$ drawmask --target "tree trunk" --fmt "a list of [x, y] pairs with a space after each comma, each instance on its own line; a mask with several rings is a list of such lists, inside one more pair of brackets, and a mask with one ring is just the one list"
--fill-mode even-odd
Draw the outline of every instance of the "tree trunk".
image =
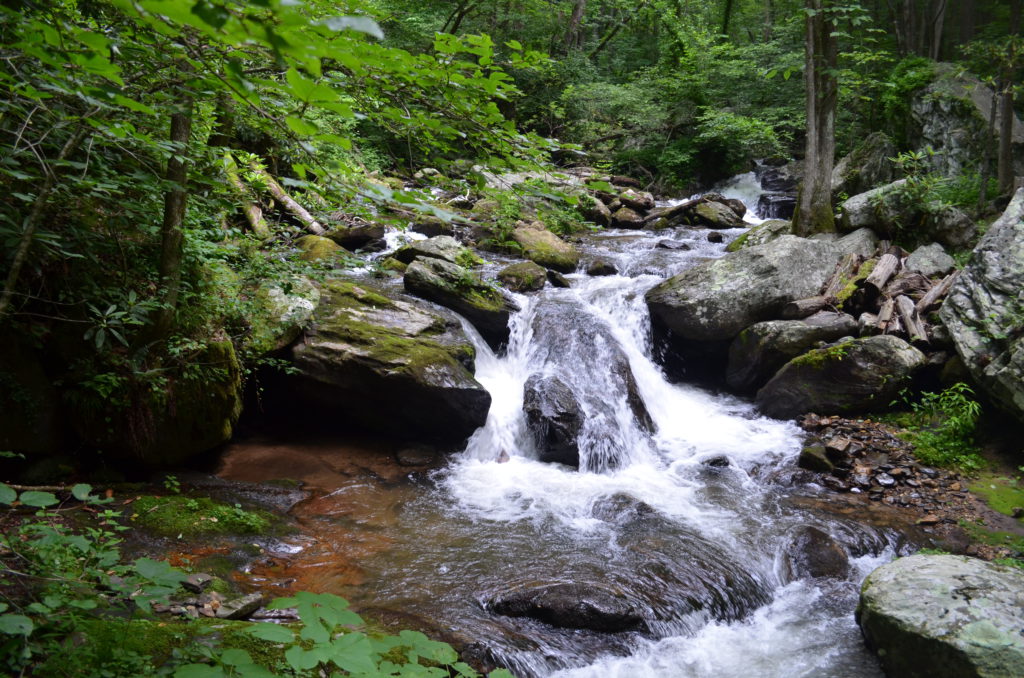
[[720, 34], [728, 37], [729, 33], [729, 27], [733, 6], [733, 0], [725, 0], [722, 24]]
[[250, 165], [250, 169], [258, 173], [265, 183], [270, 194], [312, 234], [322, 236], [327, 231], [306, 209], [289, 195], [270, 173], [255, 163]]
[[931, 42], [929, 55], [932, 60], [939, 61], [942, 54], [942, 46], [945, 22], [945, 18], [948, 4], [947, 0], [937, 0], [936, 6], [931, 19]]
[[159, 277], [162, 288], [162, 307], [157, 316], [154, 331], [156, 338], [164, 338], [172, 329], [181, 286], [181, 271], [183, 256], [183, 225], [186, 213], [188, 166], [186, 155], [190, 138], [193, 112], [193, 102], [191, 94], [186, 92], [180, 100], [178, 110], [171, 115], [169, 139], [176, 148], [168, 160], [165, 177], [171, 185], [164, 198], [164, 211], [161, 229], [162, 240], [159, 267]]
[[807, 131], [805, 151], [805, 178], [800, 188], [794, 220], [795, 233], [804, 236], [820, 232], [830, 232], [836, 230], [831, 200], [831, 177], [834, 163], [835, 143], [834, 131], [838, 86], [834, 72], [837, 67], [838, 51], [834, 23], [827, 12], [828, 0], [806, 0], [806, 8], [810, 11], [806, 17], [805, 68]]
[[[1015, 41], [1010, 40], [1007, 47], [1006, 64], [1002, 75], [999, 108], [1000, 121], [997, 176], [1000, 194], [1007, 194], [1012, 191], [1014, 183], [1014, 173], [1012, 149], [1013, 135], [1013, 123], [1015, 119], [1014, 104], [1014, 74], [1017, 57]], [[1020, 29], [1021, 0], [1013, 0], [1010, 16], [1010, 36], [1016, 36]]]
[[572, 14], [570, 18], [565, 37], [565, 47], [567, 52], [574, 50], [579, 48], [582, 42], [582, 36], [580, 30], [581, 23], [586, 9], [587, 0], [576, 0], [574, 6]]
[[603, 50], [615, 35], [624, 27], [629, 24], [632, 19], [651, 1], [649, 0], [644, 0], [625, 17], [611, 28], [604, 36], [599, 43], [588, 55], [588, 59], [592, 59]]

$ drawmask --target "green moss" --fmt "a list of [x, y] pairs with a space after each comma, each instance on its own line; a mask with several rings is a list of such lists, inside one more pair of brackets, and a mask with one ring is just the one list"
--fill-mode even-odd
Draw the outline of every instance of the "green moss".
[[972, 540], [993, 546], [1008, 548], [1012, 551], [1019, 553], [1024, 553], [1024, 536], [1010, 532], [986, 529], [983, 525], [976, 522], [961, 521], [960, 525], [967, 531]]
[[982, 497], [992, 509], [1006, 515], [1012, 516], [1015, 510], [1024, 507], [1024, 487], [1020, 478], [1011, 478], [991, 473], [986, 473], [979, 476], [969, 487], [972, 492]]
[[822, 348], [812, 350], [790, 361], [790, 364], [796, 366], [805, 366], [814, 369], [821, 369], [827, 364], [840, 361], [846, 357], [854, 341], [847, 341]]
[[270, 513], [262, 511], [248, 511], [237, 505], [233, 506], [217, 502], [207, 497], [189, 497], [177, 495], [165, 497], [143, 496], [132, 505], [133, 512], [130, 517], [141, 527], [160, 535], [189, 537], [207, 534], [260, 534], [269, 530], [273, 519]]
[[877, 259], [872, 259], [863, 263], [859, 268], [856, 274], [847, 280], [845, 286], [836, 294], [837, 305], [840, 306], [848, 300], [858, 288], [858, 283], [868, 277], [874, 269], [877, 263]]
[[456, 257], [455, 263], [465, 268], [472, 268], [483, 264], [484, 260], [478, 256], [471, 250], [467, 248], [463, 248]]
[[315, 261], [329, 259], [333, 258], [344, 251], [342, 247], [328, 238], [314, 235], [307, 235], [297, 240], [296, 244], [302, 252], [299, 258], [304, 261]]
[[736, 252], [744, 248], [750, 234], [749, 230], [748, 232], [744, 233], [728, 244], [725, 249], [728, 253]]

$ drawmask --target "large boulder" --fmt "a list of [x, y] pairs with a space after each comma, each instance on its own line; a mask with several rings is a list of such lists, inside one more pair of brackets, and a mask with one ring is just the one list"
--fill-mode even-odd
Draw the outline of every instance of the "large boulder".
[[779, 320], [757, 323], [745, 329], [735, 338], [730, 346], [726, 380], [729, 386], [738, 392], [750, 393], [763, 385], [787, 362], [813, 348], [819, 342], [831, 342], [845, 336], [856, 335], [858, 328], [857, 320], [847, 314], [822, 311], [803, 320]]
[[875, 651], [886, 674], [892, 678], [1018, 678], [1024, 674], [1024, 571], [964, 556], [946, 555], [916, 555], [899, 559], [878, 568], [867, 577], [862, 587], [856, 617], [868, 646]]
[[[931, 84], [915, 93], [910, 102], [911, 124], [908, 136], [911, 147], [918, 149], [932, 148], [936, 152], [927, 156], [933, 170], [949, 177], [977, 170], [978, 159], [984, 157], [986, 148], [995, 140], [989, 130], [989, 123], [993, 101], [992, 90], [976, 78], [952, 64], [939, 64], [936, 69], [936, 78]], [[1024, 124], [1014, 115], [1012, 130], [1014, 169], [1016, 175], [1024, 174]], [[1001, 113], [997, 108], [995, 131], [1000, 129]]]
[[485, 282], [473, 272], [459, 265], [438, 258], [417, 258], [406, 269], [404, 277], [404, 288], [412, 294], [452, 309], [467, 319], [492, 346], [496, 347], [508, 341], [510, 314], [518, 310], [518, 306], [499, 289]]
[[975, 381], [996, 405], [1024, 421], [1024, 289], [1024, 188], [1018, 190], [1002, 216], [993, 223], [972, 254], [967, 265], [953, 286], [940, 311], [940, 317], [949, 331], [958, 353]]
[[946, 275], [954, 269], [956, 265], [955, 260], [947, 254], [944, 248], [938, 243], [933, 243], [919, 247], [906, 258], [905, 269], [912, 272], [917, 272], [927, 277], [933, 278]]
[[528, 379], [524, 388], [523, 408], [540, 461], [560, 463], [575, 467], [579, 467], [579, 455], [578, 440], [585, 416], [571, 388], [557, 377], [535, 374]]
[[250, 333], [243, 339], [243, 348], [253, 355], [265, 355], [283, 349], [299, 337], [312, 318], [320, 297], [318, 288], [306, 277], [296, 276], [290, 279], [282, 281], [265, 282], [257, 288], [254, 297], [256, 309], [249, 314]]
[[539, 221], [531, 224], [517, 227], [513, 232], [511, 237], [522, 249], [526, 258], [542, 266], [564, 273], [573, 273], [579, 264], [581, 256], [576, 248], [545, 228]]
[[611, 215], [611, 226], [624, 229], [639, 229], [644, 227], [644, 218], [640, 213], [630, 207], [622, 206]]
[[769, 417], [788, 419], [810, 411], [841, 414], [862, 413], [886, 408], [902, 389], [909, 385], [912, 375], [927, 363], [924, 354], [901, 339], [890, 335], [847, 340], [827, 347], [812, 350], [788, 362], [756, 395], [756, 405]]
[[845, 578], [849, 571], [848, 555], [842, 545], [825, 532], [816, 527], [804, 525], [797, 528], [790, 534], [783, 552], [782, 569], [785, 580], [828, 577]]
[[708, 342], [723, 342], [732, 340], [743, 329], [755, 323], [773, 318], [789, 302], [815, 295], [832, 272], [839, 257], [834, 244], [805, 239], [794, 236], [782, 236], [768, 244], [746, 248], [717, 259], [703, 262], [656, 286], [647, 292], [646, 300], [653, 316], [681, 339]]
[[792, 221], [779, 219], [769, 219], [751, 228], [726, 246], [726, 252], [732, 252], [749, 247], [766, 244], [784, 235], [793, 235]]
[[289, 399], [299, 401], [318, 412], [342, 418], [394, 435], [416, 438], [427, 437], [459, 443], [485, 422], [491, 399], [487, 390], [473, 378], [475, 350], [457, 320], [412, 299], [404, 299], [362, 281], [333, 280], [324, 284], [313, 328], [306, 333], [305, 340], [292, 349], [292, 362], [299, 373], [288, 378], [286, 385]]
[[392, 256], [399, 261], [406, 264], [410, 264], [417, 258], [438, 259], [455, 264], [464, 259], [472, 259], [475, 255], [452, 236], [442, 235], [421, 240], [413, 241], [397, 250]]
[[840, 159], [834, 167], [831, 181], [833, 194], [852, 196], [869, 190], [879, 185], [889, 183], [895, 178], [892, 158], [897, 155], [898, 150], [892, 140], [884, 133], [876, 131], [869, 135], [849, 154]]
[[349, 226], [339, 226], [328, 231], [325, 236], [347, 250], [379, 251], [385, 248], [385, 227], [380, 224], [366, 223]]
[[976, 224], [962, 211], [955, 207], [926, 201], [926, 197], [917, 198], [907, 179], [901, 179], [851, 197], [840, 205], [839, 228], [846, 232], [862, 228], [870, 228], [892, 237], [911, 242], [926, 242], [935, 241], [955, 249], [962, 248], [972, 240], [976, 233]]
[[720, 229], [731, 229], [745, 226], [742, 218], [732, 206], [723, 202], [713, 201], [706, 201], [698, 204], [693, 211], [697, 223], [709, 228]]

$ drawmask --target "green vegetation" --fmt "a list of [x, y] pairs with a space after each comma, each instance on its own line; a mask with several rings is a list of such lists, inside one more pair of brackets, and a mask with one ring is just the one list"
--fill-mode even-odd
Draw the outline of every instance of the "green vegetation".
[[985, 461], [977, 452], [974, 442], [975, 427], [981, 414], [981, 406], [974, 398], [974, 391], [961, 381], [938, 393], [930, 392], [922, 393], [919, 400], [911, 400], [908, 393], [904, 392], [903, 404], [908, 405], [911, 411], [900, 414], [890, 415], [889, 420], [904, 428], [903, 437], [914, 445], [916, 458], [927, 464], [976, 472], [985, 466]]
[[821, 348], [814, 349], [790, 361], [790, 364], [794, 366], [805, 366], [814, 369], [821, 369], [830, 363], [840, 361], [845, 358], [852, 347], [853, 341], [849, 340]]
[[1024, 479], [1020, 475], [1012, 477], [1005, 475], [993, 473], [981, 473], [971, 481], [970, 490], [983, 498], [992, 509], [1006, 515], [1024, 519]]
[[176, 495], [167, 497], [143, 496], [133, 502], [129, 518], [145, 529], [161, 535], [188, 538], [206, 534], [226, 533], [237, 534], [265, 534], [270, 528], [274, 518], [266, 511], [250, 511], [242, 509], [239, 504], [231, 505], [223, 504], [206, 497], [191, 497]]

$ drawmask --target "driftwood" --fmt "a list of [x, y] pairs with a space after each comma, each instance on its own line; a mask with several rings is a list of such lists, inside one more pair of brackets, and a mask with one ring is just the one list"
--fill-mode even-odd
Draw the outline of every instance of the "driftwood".
[[895, 309], [895, 302], [891, 299], [886, 299], [881, 306], [881, 307], [877, 316], [877, 327], [884, 332], [893, 316]]
[[239, 175], [237, 163], [229, 151], [225, 151], [224, 158], [225, 173], [229, 183], [237, 195], [242, 201], [242, 210], [254, 234], [264, 240], [271, 237], [272, 233], [260, 207], [249, 199], [249, 194]]
[[835, 301], [840, 293], [849, 282], [851, 278], [856, 272], [860, 265], [861, 261], [860, 257], [856, 253], [851, 253], [846, 255], [838, 262], [832, 275], [826, 282], [822, 289], [822, 296], [828, 299]]
[[959, 275], [959, 271], [955, 271], [947, 276], [928, 290], [917, 303], [916, 310], [920, 316], [925, 314], [943, 298], [947, 295], [953, 284]]
[[802, 319], [827, 308], [830, 306], [829, 300], [823, 296], [817, 296], [790, 302], [785, 305], [780, 313], [781, 317], [785, 319]]
[[932, 282], [925, 276], [917, 272], [912, 272], [904, 271], [888, 283], [884, 291], [885, 296], [896, 298], [902, 295], [919, 295], [927, 292], [932, 286]]
[[914, 303], [908, 296], [900, 296], [895, 299], [895, 305], [909, 338], [911, 342], [917, 344], [928, 343], [928, 339], [927, 332], [916, 311]]
[[313, 234], [322, 236], [326, 230], [305, 208], [288, 195], [281, 185], [264, 169], [254, 162], [250, 167], [255, 172], [261, 177], [266, 184], [269, 192], [290, 213], [303, 225], [306, 230]]
[[895, 255], [887, 253], [880, 257], [877, 263], [869, 276], [864, 280], [864, 286], [874, 290], [877, 294], [881, 294], [887, 283], [898, 270], [900, 265], [900, 261]]

